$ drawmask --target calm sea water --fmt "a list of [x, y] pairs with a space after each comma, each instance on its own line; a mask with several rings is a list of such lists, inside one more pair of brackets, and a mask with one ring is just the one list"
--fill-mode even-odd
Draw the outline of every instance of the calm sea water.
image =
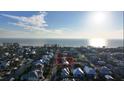
[[[23, 46], [43, 46], [45, 44], [59, 44], [61, 46], [70, 46], [75, 47], [84, 46], [88, 46], [89, 44], [89, 40], [85, 39], [6, 39], [8, 38], [4, 39], [2, 39], [4, 38], [0, 39], [0, 45], [3, 43], [18, 43]], [[107, 40], [106, 43], [106, 47], [120, 47], [124, 46], [123, 44], [123, 40], [119, 39], [114, 39], [112, 40]]]

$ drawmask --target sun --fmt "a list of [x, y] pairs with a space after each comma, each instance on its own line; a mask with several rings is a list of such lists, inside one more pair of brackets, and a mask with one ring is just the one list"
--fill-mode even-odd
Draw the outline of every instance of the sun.
[[97, 25], [102, 24], [103, 24], [107, 21], [108, 17], [108, 14], [105, 12], [94, 12], [92, 15], [92, 19], [93, 23]]
[[95, 47], [101, 47], [106, 46], [106, 40], [101, 38], [93, 38], [95, 39], [90, 39], [89, 41], [89, 45]]

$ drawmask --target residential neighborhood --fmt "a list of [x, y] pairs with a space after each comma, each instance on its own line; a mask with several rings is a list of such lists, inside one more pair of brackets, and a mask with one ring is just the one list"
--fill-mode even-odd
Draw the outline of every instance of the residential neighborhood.
[[49, 44], [42, 46], [22, 46], [17, 43], [3, 43], [0, 47], [0, 80], [3, 81], [123, 81], [124, 79], [124, 49], [123, 47], [113, 48], [105, 48], [107, 47], [98, 48], [89, 46], [85, 47], [84, 46], [78, 47], [65, 47], [57, 45], [58, 44], [53, 45], [49, 45]]

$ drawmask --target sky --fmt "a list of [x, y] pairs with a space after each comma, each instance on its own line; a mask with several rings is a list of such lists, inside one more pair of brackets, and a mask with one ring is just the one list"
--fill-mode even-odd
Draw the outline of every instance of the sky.
[[98, 12], [92, 11], [93, 12], [87, 11], [43, 11], [0, 11], [0, 38], [66, 38], [85, 39], [99, 38], [108, 39], [122, 39], [123, 37], [123, 20], [124, 22], [123, 16], [123, 12], [119, 11], [118, 12], [114, 11], [113, 12], [97, 11]]

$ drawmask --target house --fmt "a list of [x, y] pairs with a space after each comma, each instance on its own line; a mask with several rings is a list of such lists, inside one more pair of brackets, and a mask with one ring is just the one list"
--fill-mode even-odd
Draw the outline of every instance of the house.
[[83, 71], [80, 67], [76, 67], [78, 68], [73, 69], [73, 76], [74, 78], [78, 78], [78, 79], [82, 80], [84, 76], [84, 72]]
[[86, 74], [87, 78], [90, 79], [94, 79], [95, 75], [96, 77], [96, 73], [95, 69], [92, 68], [88, 66], [84, 66], [84, 69], [83, 69]]
[[63, 68], [61, 71], [61, 74], [62, 78], [66, 78], [70, 76], [69, 75], [70, 73], [69, 68], [65, 67], [67, 68]]
[[103, 76], [112, 74], [112, 73], [109, 68], [105, 67], [107, 66], [102, 66], [99, 70], [100, 76]]
[[34, 81], [43, 80], [44, 78], [43, 73], [39, 70], [33, 70], [35, 71], [30, 71], [30, 72], [26, 74], [21, 77], [21, 80], [26, 81], [24, 80], [29, 81]]
[[96, 62], [100, 65], [105, 65], [105, 63], [107, 62], [103, 61], [100, 60]]
[[105, 80], [114, 80], [114, 78], [110, 75], [105, 75]]
[[28, 73], [22, 76], [21, 79], [23, 81], [37, 81], [38, 80], [38, 76], [36, 72], [31, 71], [31, 72]]

